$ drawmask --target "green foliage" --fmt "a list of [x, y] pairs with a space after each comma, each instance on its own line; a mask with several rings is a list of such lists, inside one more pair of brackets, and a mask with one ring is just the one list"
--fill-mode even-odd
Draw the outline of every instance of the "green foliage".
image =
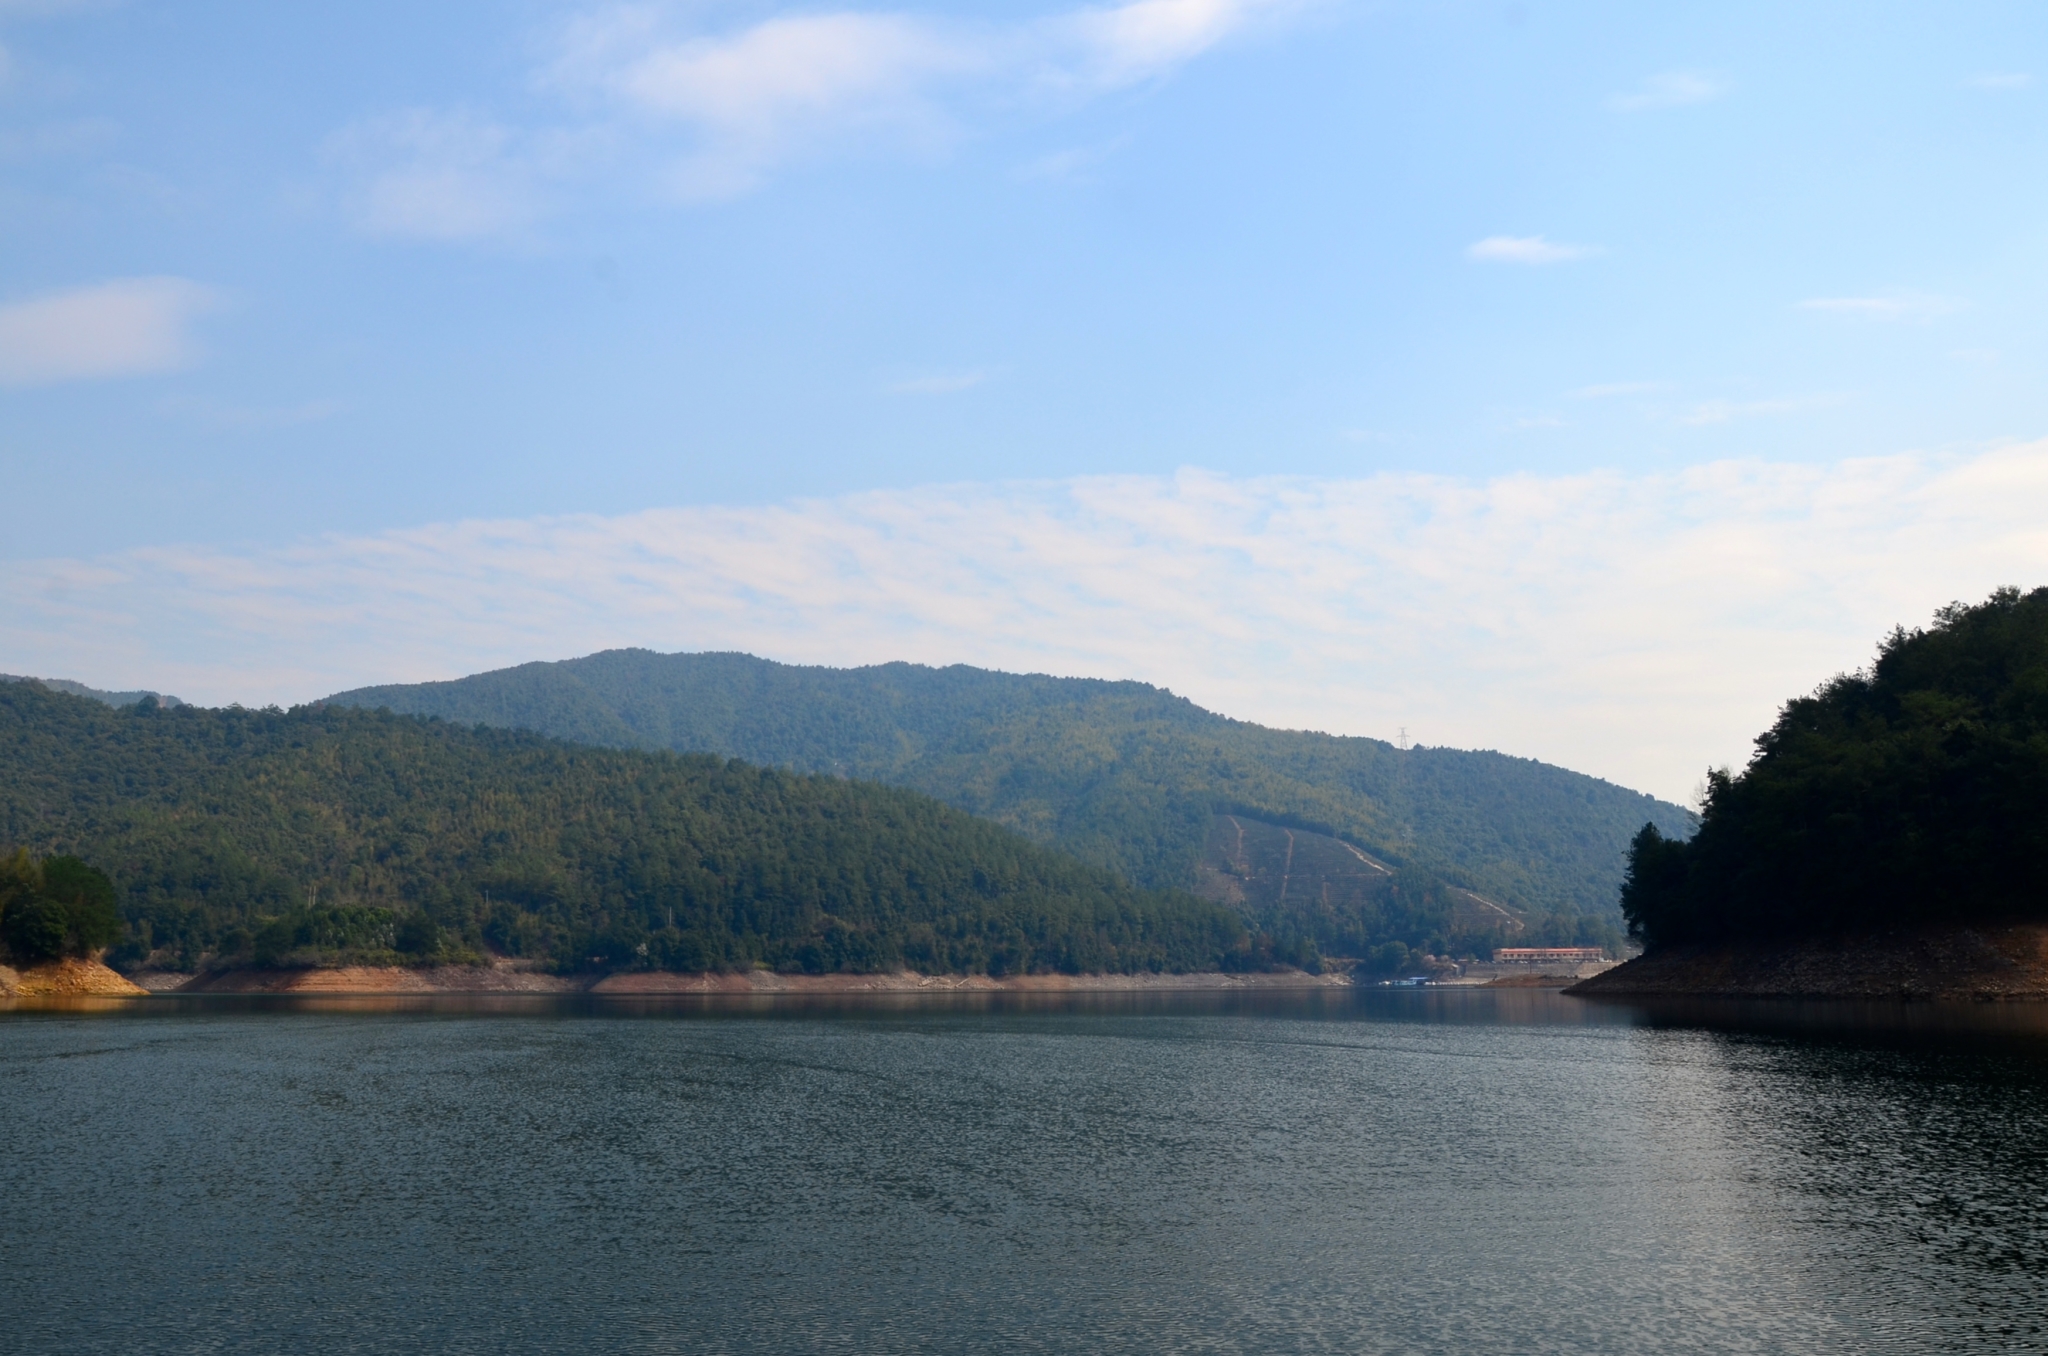
[[92, 956], [114, 943], [122, 931], [114, 887], [106, 876], [73, 856], [54, 856], [38, 862], [24, 849], [0, 859], [0, 938], [12, 958], [27, 965], [64, 956]]
[[66, 953], [76, 955], [92, 954], [113, 945], [122, 931], [115, 888], [107, 876], [73, 856], [54, 856], [43, 861], [44, 896], [64, 907], [67, 919]]
[[40, 895], [43, 887], [42, 865], [24, 848], [17, 848], [0, 858], [0, 926], [4, 926], [5, 913], [17, 900]]
[[1373, 948], [1365, 959], [1364, 968], [1373, 974], [1393, 974], [1405, 972], [1411, 965], [1411, 950], [1399, 941], [1389, 941]]
[[65, 952], [68, 933], [68, 910], [59, 902], [39, 896], [31, 896], [10, 905], [6, 918], [5, 935], [10, 954], [22, 963], [33, 964], [62, 956]]
[[1198, 894], [1234, 905], [1255, 931], [1274, 937], [1276, 948], [1294, 948], [1315, 956], [1365, 959], [1380, 946], [1399, 942], [1402, 951], [1446, 955], [1481, 955], [1496, 945], [1560, 933], [1577, 942], [1576, 932], [1589, 930], [1609, 934], [1586, 938], [1586, 943], [1613, 946], [1620, 942], [1619, 922], [1589, 915], [1533, 919], [1448, 883], [1424, 869], [1388, 865], [1333, 837], [1302, 828], [1268, 823], [1242, 813], [1214, 816], [1194, 886]]
[[[391, 909], [372, 907], [307, 907], [292, 910], [265, 923], [253, 935], [250, 957], [260, 966], [283, 967], [336, 963], [390, 964], [397, 961], [397, 918]], [[408, 922], [424, 917], [416, 913], [408, 915]]]
[[498, 727], [532, 729], [589, 745], [715, 752], [773, 766], [864, 778], [913, 788], [1155, 889], [1188, 886], [1214, 812], [1242, 812], [1259, 820], [1331, 834], [1424, 877], [1499, 899], [1556, 932], [1575, 933], [1582, 919], [1612, 920], [1626, 842], [1646, 818], [1674, 835], [1691, 831], [1690, 817], [1678, 807], [1560, 768], [1495, 753], [1394, 747], [1381, 741], [1269, 729], [1220, 717], [1150, 685], [895, 664], [848, 670], [786, 666], [737, 654], [659, 654], [625, 649], [560, 663], [531, 664], [450, 682], [360, 689], [330, 700]]
[[528, 733], [472, 729], [334, 705], [283, 712], [164, 707], [148, 700], [120, 710], [28, 683], [0, 684], [0, 839], [87, 853], [117, 885], [130, 933], [112, 959], [176, 967], [242, 959], [276, 965], [356, 959], [447, 959], [497, 952], [564, 968], [770, 968], [819, 971], [912, 967], [941, 972], [1117, 971], [1271, 965], [1272, 942], [1249, 936], [1232, 912], [1176, 891], [1147, 891], [916, 793], [832, 777], [796, 775], [718, 758], [575, 747]]
[[1945, 607], [1929, 630], [1893, 631], [1868, 672], [1838, 677], [1810, 696], [1788, 702], [1741, 775], [1711, 774], [1700, 829], [1690, 842], [1673, 841], [1652, 826], [1637, 833], [1621, 900], [1631, 928], [1652, 946], [1722, 938], [2048, 914], [2039, 868], [2048, 850], [2048, 592], [2004, 589], [1981, 605]]

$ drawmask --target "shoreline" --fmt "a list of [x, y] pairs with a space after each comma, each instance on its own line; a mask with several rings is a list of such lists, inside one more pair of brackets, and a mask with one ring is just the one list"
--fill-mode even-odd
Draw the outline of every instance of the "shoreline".
[[1904, 928], [1816, 937], [1661, 948], [1564, 990], [1577, 998], [1674, 998], [2024, 1001], [2048, 1000], [2048, 924], [2007, 922], [1961, 926]]
[[96, 960], [68, 957], [20, 969], [0, 963], [0, 998], [127, 998], [147, 996], [148, 991]]
[[579, 994], [632, 996], [734, 994], [1144, 992], [1351, 988], [1351, 976], [1302, 972], [1069, 975], [1058, 974], [991, 977], [984, 975], [925, 975], [911, 970], [877, 974], [782, 974], [765, 971], [718, 973], [630, 972], [601, 975], [552, 975], [502, 964], [485, 966], [391, 967], [358, 966], [296, 970], [235, 970], [195, 975], [148, 971], [132, 977], [141, 994]]

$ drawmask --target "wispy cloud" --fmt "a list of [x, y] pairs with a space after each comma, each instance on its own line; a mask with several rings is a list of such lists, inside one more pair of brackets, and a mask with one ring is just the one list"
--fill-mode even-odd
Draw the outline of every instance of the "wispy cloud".
[[1610, 96], [1608, 106], [1615, 111], [1637, 112], [1699, 104], [1715, 100], [1727, 94], [1727, 84], [1718, 77], [1695, 71], [1670, 71], [1648, 77], [1632, 89]]
[[[854, 10], [788, 12], [726, 30], [700, 27], [702, 13], [644, 4], [586, 10], [559, 31], [536, 77], [537, 87], [565, 101], [554, 131], [522, 130], [472, 111], [416, 110], [367, 120], [336, 134], [326, 149], [352, 172], [351, 210], [359, 226], [372, 233], [434, 239], [478, 239], [526, 229], [562, 196], [561, 180], [589, 170], [591, 140], [631, 149], [622, 163], [662, 163], [657, 179], [686, 202], [728, 199], [756, 191], [787, 166], [838, 154], [944, 151], [992, 120], [1027, 110], [1056, 111], [1107, 92], [1162, 78], [1248, 28], [1298, 9], [1303, 0], [1137, 0], [1007, 24], [946, 20], [913, 13]], [[1040, 178], [1068, 174], [1107, 152], [1097, 147], [1049, 157], [1032, 168]]]
[[1680, 420], [1685, 424], [1698, 427], [1725, 424], [1733, 421], [1796, 414], [1841, 405], [1845, 398], [1836, 392], [1813, 395], [1749, 401], [1711, 400], [1696, 405]]
[[1068, 148], [1039, 157], [1024, 164], [1017, 172], [1019, 178], [1073, 182], [1085, 181], [1092, 177], [1091, 172], [1129, 144], [1129, 137], [1121, 136], [1095, 144]]
[[119, 279], [0, 306], [0, 385], [21, 387], [89, 379], [141, 375], [176, 370], [197, 361], [200, 350], [192, 331], [192, 320], [215, 302], [215, 293], [200, 284], [174, 276]]
[[1074, 74], [1104, 88], [1117, 88], [1161, 76], [1207, 52], [1257, 19], [1297, 7], [1286, 0], [1137, 0], [1133, 3], [1077, 11], [1048, 25], [1051, 34], [1067, 40], [1073, 54], [1061, 63]]
[[1973, 88], [1993, 90], [2014, 90], [2027, 87], [2033, 82], [2029, 73], [2009, 72], [2002, 73], [1982, 73], [1974, 75], [1965, 80], [1965, 85]]
[[323, 148], [324, 158], [345, 176], [344, 206], [358, 228], [370, 235], [444, 241], [464, 241], [518, 235], [530, 229], [543, 213], [546, 195], [553, 183], [573, 173], [595, 135], [556, 133], [532, 136], [472, 112], [416, 109], [357, 122], [332, 135]]
[[2048, 442], [1951, 457], [1905, 456], [1824, 464], [1715, 463], [1662, 474], [1507, 475], [1489, 481], [1415, 474], [1242, 480], [1200, 473], [907, 489], [764, 506], [454, 523], [264, 549], [160, 548], [87, 558], [0, 563], [0, 648], [15, 669], [222, 701], [301, 700], [365, 682], [423, 679], [613, 646], [746, 650], [796, 662], [856, 664], [898, 659], [1140, 679], [1167, 685], [1214, 709], [1267, 723], [1387, 736], [1402, 724], [1430, 744], [1506, 748], [1679, 798], [1709, 763], [1739, 762], [1780, 701], [1868, 658], [1877, 635], [2002, 584], [2048, 582], [2048, 542], [2037, 507], [2048, 498]]
[[1531, 265], [1546, 265], [1569, 262], [1593, 256], [1601, 252], [1599, 247], [1552, 242], [1541, 236], [1520, 237], [1510, 236], [1491, 236], [1474, 243], [1467, 248], [1467, 256], [1477, 261]]
[[1815, 298], [1798, 303], [1800, 309], [1880, 321], [1919, 320], [1950, 313], [1960, 309], [1960, 304], [1951, 298], [1915, 293], [1897, 293], [1882, 296]]
[[687, 198], [721, 198], [751, 191], [777, 164], [828, 145], [879, 136], [934, 144], [950, 138], [954, 125], [938, 98], [941, 85], [989, 71], [990, 55], [982, 45], [930, 21], [903, 14], [845, 12], [775, 17], [732, 34], [669, 39], [650, 27], [643, 12], [586, 19], [556, 71], [558, 78], [606, 93], [638, 116], [691, 129], [698, 143], [675, 170], [674, 185]]
[[1630, 382], [1602, 383], [1579, 387], [1567, 393], [1569, 398], [1577, 400], [1597, 400], [1629, 395], [1651, 394], [1669, 390], [1671, 383], [1660, 381], [1634, 381]]

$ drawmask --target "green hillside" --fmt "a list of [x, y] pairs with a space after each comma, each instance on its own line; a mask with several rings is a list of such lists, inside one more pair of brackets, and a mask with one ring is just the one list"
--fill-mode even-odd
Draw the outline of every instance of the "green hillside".
[[1690, 832], [1692, 818], [1677, 806], [1557, 767], [1489, 752], [1394, 747], [1383, 741], [1274, 730], [1222, 717], [1148, 684], [1002, 674], [963, 666], [936, 669], [903, 663], [856, 669], [787, 666], [739, 654], [676, 654], [621, 649], [558, 663], [535, 663], [448, 682], [358, 689], [329, 700], [501, 727], [527, 728], [592, 745], [706, 751], [804, 771], [831, 772], [914, 788], [1152, 887], [1190, 886], [1219, 813], [1329, 834], [1385, 861], [1496, 901], [1525, 921], [1524, 938], [1568, 940], [1591, 929], [1618, 936], [1617, 893], [1629, 837], [1647, 820], [1673, 836]]
[[2007, 588], [1978, 606], [1943, 608], [1931, 629], [1893, 632], [1867, 672], [1837, 677], [1814, 694], [1788, 702], [1740, 775], [1712, 775], [1701, 827], [1690, 843], [1669, 841], [1653, 826], [1634, 840], [1624, 903], [1631, 925], [1650, 945], [2048, 916], [2040, 865], [2048, 856], [2048, 588], [2023, 594]]
[[1113, 971], [1261, 966], [1275, 960], [1273, 945], [1254, 943], [1233, 911], [1181, 891], [1149, 891], [916, 793], [862, 782], [768, 770], [716, 757], [582, 748], [526, 732], [484, 730], [339, 706], [263, 711], [165, 708], [150, 698], [122, 709], [29, 682], [0, 683], [0, 853], [73, 854], [113, 880], [126, 928], [113, 959], [186, 969], [206, 962], [471, 959], [494, 952], [568, 969], [770, 967], [815, 971], [917, 968], [938, 972]]

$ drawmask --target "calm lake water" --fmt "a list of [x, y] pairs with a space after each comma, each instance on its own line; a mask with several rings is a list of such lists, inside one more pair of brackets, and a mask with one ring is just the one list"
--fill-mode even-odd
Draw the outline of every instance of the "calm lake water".
[[0, 1349], [25, 1352], [988, 1351], [1705, 1352], [2040, 1351], [2048, 1347], [2048, 1015], [2034, 1008], [1711, 1007], [1655, 1013], [1534, 993], [1429, 992], [737, 1005], [579, 1000], [146, 1000], [117, 1011], [0, 1014]]

